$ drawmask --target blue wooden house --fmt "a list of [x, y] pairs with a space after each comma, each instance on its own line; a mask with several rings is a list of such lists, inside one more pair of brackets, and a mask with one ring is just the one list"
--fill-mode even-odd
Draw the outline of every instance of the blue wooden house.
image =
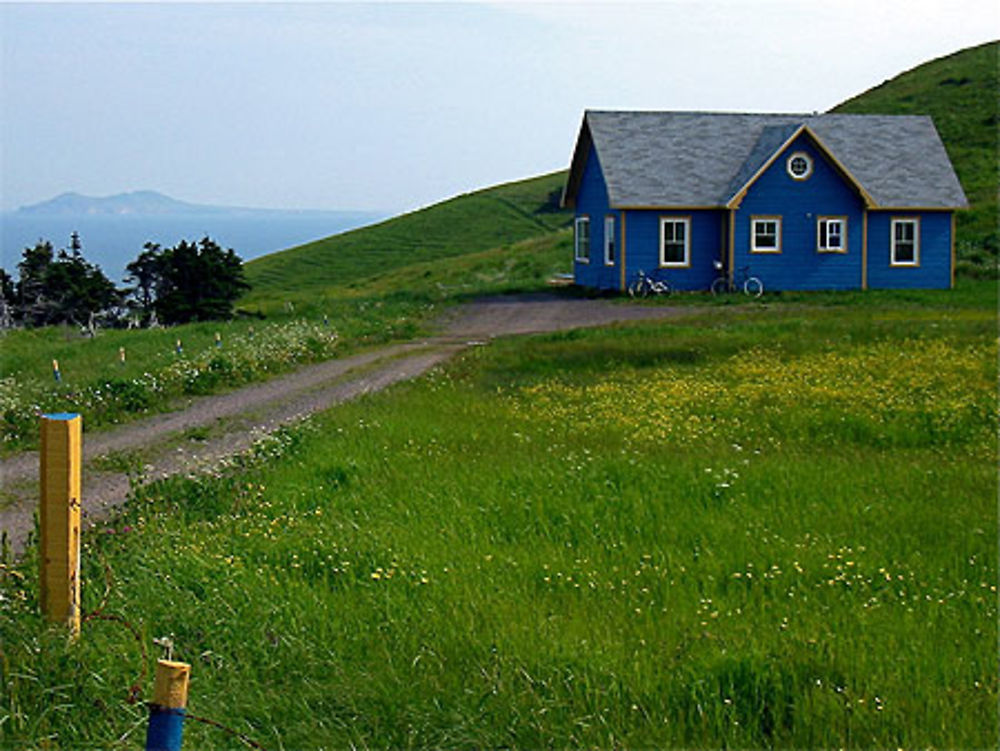
[[562, 202], [575, 210], [574, 277], [577, 284], [591, 288], [624, 290], [639, 271], [668, 280], [676, 289], [705, 290], [719, 274], [748, 273], [761, 278], [768, 290], [903, 288], [948, 288], [954, 284], [954, 212], [969, 205], [931, 118], [925, 116], [728, 114], [718, 113], [587, 111], [580, 129]]

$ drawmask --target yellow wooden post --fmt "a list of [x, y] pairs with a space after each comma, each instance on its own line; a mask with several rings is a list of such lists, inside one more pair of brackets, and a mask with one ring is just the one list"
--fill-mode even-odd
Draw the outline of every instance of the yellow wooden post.
[[78, 414], [60, 413], [41, 416], [40, 482], [41, 572], [40, 590], [42, 615], [50, 622], [63, 622], [68, 625], [73, 639], [78, 636], [80, 628], [80, 555], [82, 419]]
[[190, 674], [190, 664], [161, 659], [157, 662], [153, 698], [150, 707], [149, 723], [147, 727], [146, 751], [180, 751], [182, 743], [183, 727], [188, 695], [188, 686]]

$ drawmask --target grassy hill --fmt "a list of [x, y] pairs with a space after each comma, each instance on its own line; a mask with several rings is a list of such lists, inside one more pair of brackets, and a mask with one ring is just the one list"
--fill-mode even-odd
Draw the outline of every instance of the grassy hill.
[[[473, 292], [541, 284], [552, 271], [569, 270], [569, 213], [559, 209], [558, 202], [566, 172], [559, 172], [466, 194], [380, 223], [257, 259], [247, 264], [247, 276], [253, 287], [242, 307], [276, 314], [290, 300], [300, 309], [318, 309], [330, 300], [405, 292], [421, 294], [449, 289]], [[959, 270], [974, 277], [995, 272], [997, 255], [997, 139], [998, 43], [992, 42], [923, 64], [835, 107], [834, 112], [932, 115], [973, 208], [958, 216]]]
[[989, 42], [921, 65], [837, 106], [833, 112], [868, 114], [928, 114], [933, 118], [972, 207], [970, 211], [959, 213], [957, 221], [960, 270], [966, 273], [980, 273], [987, 268], [995, 269], [998, 250], [997, 218], [998, 214], [998, 92], [998, 61], [1000, 42]]
[[[247, 276], [254, 288], [242, 306], [273, 311], [289, 300], [307, 305], [325, 296], [357, 296], [371, 288], [371, 282], [387, 274], [418, 270], [422, 278], [435, 277], [441, 261], [459, 256], [487, 254], [488, 275], [495, 277], [510, 261], [502, 251], [527, 239], [551, 235], [569, 226], [571, 215], [558, 207], [565, 175], [564, 171], [466, 194], [377, 224], [264, 257], [247, 264]], [[443, 275], [453, 285], [460, 285], [467, 276], [460, 273], [467, 261], [445, 266], [456, 273]], [[564, 256], [563, 265], [568, 266], [568, 255]], [[480, 269], [484, 264], [471, 264]]]

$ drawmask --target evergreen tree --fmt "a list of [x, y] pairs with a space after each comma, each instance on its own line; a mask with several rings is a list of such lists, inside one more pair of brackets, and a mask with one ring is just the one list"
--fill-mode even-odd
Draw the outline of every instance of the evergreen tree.
[[136, 284], [131, 292], [137, 303], [147, 312], [154, 310], [162, 323], [173, 324], [204, 320], [231, 319], [234, 303], [249, 286], [245, 281], [241, 260], [232, 249], [225, 250], [206, 236], [198, 243], [182, 241], [173, 247], [164, 249], [147, 242], [144, 252], [128, 265], [129, 280]]
[[132, 296], [144, 315], [148, 315], [153, 312], [158, 286], [161, 282], [162, 252], [160, 247], [157, 243], [147, 242], [138, 257], [126, 266], [127, 275], [125, 281], [133, 283], [133, 287], [127, 289], [127, 293]]
[[13, 324], [16, 305], [16, 287], [13, 279], [4, 269], [0, 268], [0, 330], [10, 328]]
[[37, 326], [65, 323], [81, 324], [88, 323], [92, 316], [105, 312], [120, 302], [120, 294], [98, 266], [87, 262], [81, 254], [78, 236], [74, 233], [70, 254], [63, 250], [55, 254], [50, 242], [40, 241], [32, 248], [25, 248], [18, 266], [19, 278], [14, 291], [16, 316], [24, 323]]

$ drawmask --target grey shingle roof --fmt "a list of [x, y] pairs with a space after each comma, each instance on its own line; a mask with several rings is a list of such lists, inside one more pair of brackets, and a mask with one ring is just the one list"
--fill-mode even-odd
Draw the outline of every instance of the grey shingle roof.
[[584, 159], [592, 139], [606, 180], [612, 207], [725, 206], [800, 127], [806, 126], [879, 208], [960, 208], [969, 205], [932, 121], [928, 116], [751, 114], [676, 112], [586, 111], [567, 186], [566, 199], [571, 205], [577, 190]]

